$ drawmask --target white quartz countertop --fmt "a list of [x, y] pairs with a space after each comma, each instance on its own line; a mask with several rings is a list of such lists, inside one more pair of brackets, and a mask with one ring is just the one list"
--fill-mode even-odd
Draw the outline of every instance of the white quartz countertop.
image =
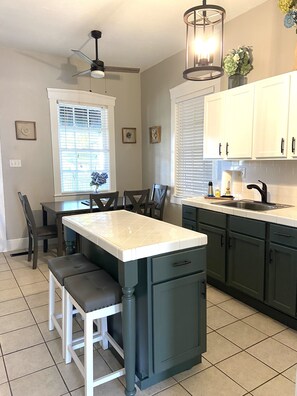
[[258, 212], [257, 211], [247, 210], [229, 207], [221, 205], [212, 205], [213, 202], [219, 203], [219, 199], [206, 199], [203, 197], [194, 197], [182, 200], [182, 204], [196, 207], [223, 213], [252, 219], [274, 223], [288, 226], [297, 227], [297, 207], [284, 208]]
[[123, 210], [116, 211], [98, 212], [63, 217], [62, 221], [64, 225], [73, 230], [92, 242], [101, 247], [123, 262], [149, 257], [164, 253], [195, 247], [202, 246], [207, 244], [207, 236], [203, 234], [148, 217]]

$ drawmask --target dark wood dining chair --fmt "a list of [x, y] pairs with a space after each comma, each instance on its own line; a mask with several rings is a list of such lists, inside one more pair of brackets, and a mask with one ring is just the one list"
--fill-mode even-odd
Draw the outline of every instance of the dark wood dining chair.
[[151, 197], [149, 201], [148, 207], [150, 214], [151, 217], [161, 220], [163, 220], [164, 209], [166, 196], [168, 187], [168, 185], [154, 184], [153, 184]]
[[128, 190], [124, 191], [123, 200], [124, 209], [134, 212], [139, 214], [148, 215], [148, 206], [150, 191], [150, 189], [145, 189], [143, 190]]
[[[36, 225], [32, 210], [28, 200], [27, 196], [22, 194], [21, 192], [17, 192], [22, 206], [26, 221], [28, 232], [29, 243], [28, 246], [28, 261], [30, 262], [32, 258], [32, 252], [33, 254], [33, 263], [32, 268], [35, 269], [37, 268], [38, 252], [38, 240], [46, 240], [54, 238], [57, 238], [57, 229], [55, 225], [39, 226], [38, 228]], [[44, 247], [44, 253], [48, 249]]]
[[119, 192], [117, 191], [115, 192], [111, 192], [95, 194], [90, 194], [90, 212], [93, 212], [94, 204], [95, 202], [95, 204], [100, 211], [117, 210]]

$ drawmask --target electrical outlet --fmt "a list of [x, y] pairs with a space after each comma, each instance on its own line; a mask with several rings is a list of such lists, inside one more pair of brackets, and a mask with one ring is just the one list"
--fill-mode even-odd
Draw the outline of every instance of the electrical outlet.
[[21, 160], [19, 159], [10, 159], [9, 161], [10, 167], [19, 167], [23, 166], [21, 164]]

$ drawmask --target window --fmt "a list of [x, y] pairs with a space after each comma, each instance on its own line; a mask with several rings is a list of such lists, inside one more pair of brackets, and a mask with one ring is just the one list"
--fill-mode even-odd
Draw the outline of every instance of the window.
[[116, 190], [115, 177], [114, 128], [114, 105], [115, 99], [105, 96], [86, 92], [48, 89], [48, 94], [50, 101], [53, 156], [55, 188], [55, 195], [85, 193], [91, 190], [90, 183], [92, 171], [107, 172], [109, 176], [103, 190]]
[[212, 180], [213, 165], [211, 161], [203, 159], [203, 139], [204, 117], [204, 96], [217, 91], [218, 83], [213, 81], [207, 81], [205, 82], [187, 82], [170, 90], [171, 97], [172, 137], [172, 184], [174, 187], [172, 202], [179, 203], [182, 198], [206, 194], [208, 181]]

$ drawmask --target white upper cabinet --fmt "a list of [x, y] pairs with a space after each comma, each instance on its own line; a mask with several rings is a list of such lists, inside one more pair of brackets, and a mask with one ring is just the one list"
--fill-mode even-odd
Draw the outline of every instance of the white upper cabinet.
[[252, 158], [252, 148], [253, 126], [253, 110], [254, 88], [254, 84], [249, 84], [237, 88], [231, 89], [226, 92], [225, 109], [225, 125], [226, 147], [226, 157], [230, 159], [237, 159]]
[[224, 135], [224, 92], [220, 92], [214, 94], [205, 96], [204, 119], [204, 158], [217, 159], [225, 158], [222, 151], [225, 144]]
[[290, 74], [286, 74], [259, 81], [255, 84], [254, 119], [254, 141], [253, 150], [255, 158], [286, 158], [287, 152], [287, 142], [288, 124], [289, 104], [290, 82]]
[[297, 72], [293, 72], [291, 76], [290, 96], [289, 113], [288, 137], [287, 152], [287, 158], [297, 158]]
[[207, 96], [205, 97], [204, 152], [204, 158], [220, 159], [245, 159], [252, 158], [252, 142], [253, 120], [253, 106], [254, 84], [249, 84], [237, 88]]

